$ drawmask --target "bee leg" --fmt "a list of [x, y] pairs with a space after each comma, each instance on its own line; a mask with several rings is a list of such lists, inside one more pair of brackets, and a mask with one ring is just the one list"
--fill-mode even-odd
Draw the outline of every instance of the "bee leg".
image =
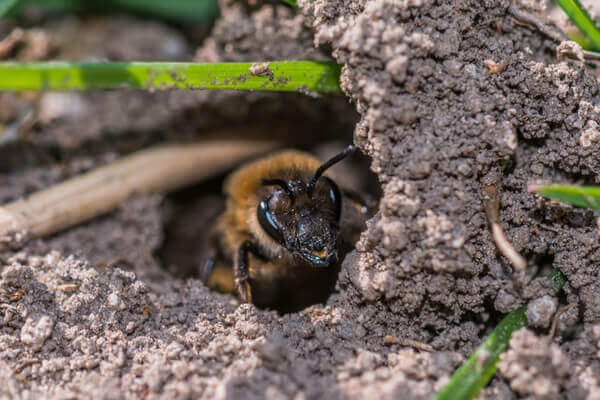
[[202, 266], [201, 274], [200, 278], [206, 286], [222, 293], [235, 293], [235, 287], [233, 274], [233, 270], [230, 265], [225, 264], [222, 260], [215, 256], [211, 256], [205, 260]]
[[251, 303], [252, 299], [251, 288], [249, 282], [248, 254], [251, 252], [260, 259], [264, 259], [264, 258], [256, 244], [249, 241], [244, 241], [238, 251], [237, 263], [234, 270], [235, 284], [238, 291], [238, 294], [241, 300], [247, 303]]
[[212, 250], [208, 256], [204, 259], [200, 268], [200, 279], [206, 284], [210, 277], [213, 272], [216, 262], [217, 255], [215, 250]]
[[206, 249], [202, 260], [199, 264], [198, 272], [200, 278], [206, 286], [214, 290], [224, 293], [236, 293], [234, 280], [232, 263], [224, 255], [219, 242], [219, 231], [214, 228], [204, 240], [202, 247]]

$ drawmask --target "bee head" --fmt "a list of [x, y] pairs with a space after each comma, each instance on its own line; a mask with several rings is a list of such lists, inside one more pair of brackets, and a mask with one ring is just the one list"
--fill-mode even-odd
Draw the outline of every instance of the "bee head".
[[351, 146], [319, 167], [311, 179], [295, 179], [288, 181], [280, 179], [265, 179], [260, 182], [266, 186], [275, 186], [279, 187], [259, 203], [257, 210], [258, 221], [263, 230], [274, 240], [297, 257], [316, 267], [327, 267], [337, 260], [337, 236], [340, 222], [342, 202], [342, 195], [336, 183], [331, 178], [322, 176], [326, 169], [343, 159], [355, 149]]

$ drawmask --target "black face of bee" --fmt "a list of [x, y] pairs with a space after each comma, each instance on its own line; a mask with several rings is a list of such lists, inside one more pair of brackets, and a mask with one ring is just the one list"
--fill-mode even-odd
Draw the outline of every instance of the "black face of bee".
[[262, 182], [267, 185], [276, 185], [282, 188], [275, 191], [258, 205], [257, 214], [259, 223], [268, 235], [289, 251], [311, 264], [318, 267], [327, 267], [337, 260], [337, 234], [339, 227], [342, 202], [341, 194], [337, 185], [329, 177], [322, 177], [315, 182], [298, 180], [287, 182], [276, 180], [266, 180]]
[[268, 235], [290, 252], [316, 267], [326, 267], [337, 261], [337, 235], [339, 228], [342, 204], [342, 197], [339, 189], [333, 180], [322, 175], [329, 167], [342, 160], [356, 150], [352, 145], [320, 166], [310, 180], [297, 179], [287, 182], [281, 179], [265, 179], [260, 182], [264, 185], [274, 185], [280, 187], [258, 204], [257, 215], [259, 223]]

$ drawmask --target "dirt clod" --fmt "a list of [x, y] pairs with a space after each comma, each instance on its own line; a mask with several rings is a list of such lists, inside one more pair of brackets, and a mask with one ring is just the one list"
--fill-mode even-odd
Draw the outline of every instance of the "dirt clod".
[[521, 329], [513, 334], [510, 344], [510, 348], [501, 356], [501, 360], [498, 365], [498, 372], [508, 381], [511, 388], [521, 396], [544, 399], [556, 399], [581, 396], [585, 393], [572, 372], [572, 368], [569, 360], [559, 346], [553, 343], [546, 346], [541, 345], [540, 338], [527, 329]]
[[529, 324], [534, 327], [539, 327], [546, 328], [549, 326], [553, 316], [557, 309], [558, 300], [547, 295], [533, 300], [528, 303], [526, 311], [526, 317]]

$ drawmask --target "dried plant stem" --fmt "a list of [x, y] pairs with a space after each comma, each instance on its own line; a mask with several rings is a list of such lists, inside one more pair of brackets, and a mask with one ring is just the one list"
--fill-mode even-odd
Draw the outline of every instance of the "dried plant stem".
[[181, 144], [167, 144], [139, 152], [118, 161], [34, 194], [23, 200], [16, 201], [0, 208], [0, 249], [14, 245], [15, 240], [22, 243], [26, 239], [45, 236], [56, 232], [112, 210], [126, 200], [134, 195], [169, 191], [220, 173], [246, 158], [265, 152], [275, 146], [273, 142], [250, 140], [212, 140], [212, 141]]

